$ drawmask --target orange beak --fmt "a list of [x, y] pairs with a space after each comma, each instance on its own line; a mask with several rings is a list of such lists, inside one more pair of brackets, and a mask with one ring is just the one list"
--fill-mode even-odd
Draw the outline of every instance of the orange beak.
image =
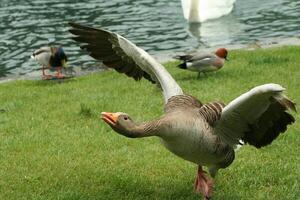
[[101, 114], [101, 119], [103, 120], [110, 125], [116, 125], [119, 114], [115, 113], [103, 112]]

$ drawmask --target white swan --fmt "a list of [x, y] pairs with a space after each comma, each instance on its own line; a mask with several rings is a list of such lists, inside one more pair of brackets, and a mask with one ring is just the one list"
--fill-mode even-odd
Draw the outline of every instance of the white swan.
[[197, 23], [206, 21], [206, 20], [218, 18], [224, 15], [228, 14], [232, 11], [235, 0], [181, 0], [182, 4], [183, 13], [185, 18], [186, 19], [191, 23]]

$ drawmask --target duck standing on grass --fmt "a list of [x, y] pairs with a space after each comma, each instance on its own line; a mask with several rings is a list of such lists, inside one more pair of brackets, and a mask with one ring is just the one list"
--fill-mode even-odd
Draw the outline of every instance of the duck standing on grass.
[[258, 148], [271, 144], [279, 135], [287, 130], [287, 126], [295, 121], [294, 117], [286, 111], [295, 109], [295, 104], [282, 94], [284, 88], [277, 84], [267, 84], [258, 86], [236, 98], [227, 105], [220, 102], [214, 102], [203, 104], [194, 97], [184, 93], [181, 88], [165, 68], [146, 52], [125, 38], [115, 33], [78, 24], [70, 23], [73, 28], [69, 31], [74, 35], [73, 40], [84, 43], [81, 48], [87, 50], [92, 57], [100, 60], [107, 66], [136, 80], [143, 78], [154, 81], [161, 86], [165, 102], [164, 109], [164, 114], [160, 117], [147, 122], [139, 123], [135, 122], [128, 114], [121, 112], [112, 113], [108, 112], [102, 112], [101, 117], [114, 131], [126, 137], [137, 138], [156, 136], [160, 138], [165, 147], [173, 153], [182, 158], [198, 165], [198, 169], [195, 184], [195, 190], [203, 194], [206, 200], [212, 196], [213, 182], [201, 167], [207, 166], [212, 177], [216, 175], [219, 169], [228, 167], [233, 162], [235, 155], [234, 148], [239, 145], [241, 140]]
[[41, 66], [42, 64], [42, 71], [43, 79], [49, 79], [53, 77], [50, 75], [46, 75], [45, 73], [45, 69], [56, 70], [57, 72], [54, 76], [59, 79], [66, 77], [62, 74], [61, 70], [67, 66], [67, 62], [68, 60], [66, 55], [62, 47], [42, 47], [34, 52], [31, 56], [31, 58], [35, 59]]
[[229, 60], [227, 58], [228, 53], [227, 49], [223, 48], [219, 48], [215, 53], [201, 53], [197, 52], [197, 53], [183, 55], [173, 57], [176, 59], [183, 61], [183, 63], [179, 64], [178, 67], [182, 69], [186, 69], [192, 71], [198, 72], [198, 76], [197, 77], [199, 78], [201, 73], [211, 72], [216, 71], [222, 68], [225, 62], [225, 60]]

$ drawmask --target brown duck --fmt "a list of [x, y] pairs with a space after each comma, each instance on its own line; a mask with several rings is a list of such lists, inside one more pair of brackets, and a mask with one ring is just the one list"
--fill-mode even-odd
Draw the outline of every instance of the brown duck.
[[287, 125], [292, 124], [295, 120], [293, 116], [287, 112], [289, 109], [296, 111], [295, 104], [282, 94], [284, 88], [277, 84], [267, 84], [258, 86], [243, 94], [232, 101], [227, 105], [220, 102], [214, 102], [203, 104], [193, 96], [185, 94], [165, 68], [146, 52], [118, 34], [101, 29], [93, 28], [73, 23], [69, 23], [73, 28], [69, 31], [76, 36], [73, 39], [79, 42], [86, 43], [80, 47], [89, 52], [92, 57], [101, 61], [107, 66], [138, 80], [144, 77], [154, 83], [159, 84], [162, 89], [165, 103], [164, 108], [164, 114], [159, 118], [148, 122], [140, 123], [135, 122], [128, 114], [121, 112], [114, 113], [102, 112], [101, 117], [116, 132], [127, 137], [136, 138], [155, 136], [160, 137], [164, 146], [173, 153], [182, 158], [199, 165], [195, 183], [195, 190], [203, 194], [205, 199], [209, 199], [212, 195], [213, 180], [205, 174], [202, 167], [207, 166], [210, 174], [213, 178], [219, 169], [228, 167], [233, 162], [235, 155], [234, 148], [242, 141], [258, 148], [268, 145], [282, 133], [287, 130]]

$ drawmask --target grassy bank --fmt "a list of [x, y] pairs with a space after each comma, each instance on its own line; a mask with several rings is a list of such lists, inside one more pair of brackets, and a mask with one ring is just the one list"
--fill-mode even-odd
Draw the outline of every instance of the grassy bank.
[[[163, 99], [160, 90], [145, 80], [137, 82], [112, 70], [66, 81], [62, 83], [47, 81], [17, 81], [0, 85], [0, 199], [62, 199], [66, 200], [81, 199], [169, 199], [196, 200], [200, 197], [192, 191], [196, 170], [196, 166], [178, 158], [163, 148], [158, 138], [136, 139], [129, 139], [116, 134], [103, 122], [98, 118], [101, 111], [126, 111], [138, 121], [149, 120], [162, 114]], [[230, 200], [235, 199], [297, 199], [300, 195], [300, 137], [299, 133], [300, 125], [296, 122], [270, 146], [259, 150], [249, 146], [243, 147], [237, 154], [235, 162], [225, 170], [221, 170], [216, 179], [214, 199]], [[203, 102], [221, 100], [226, 103], [256, 85], [272, 82], [281, 84], [288, 89], [286, 93], [295, 102], [300, 102], [300, 55], [300, 47], [282, 47], [284, 48], [250, 51], [230, 51], [229, 61], [221, 71], [198, 79], [196, 74], [175, 68], [176, 62], [167, 63], [166, 67], [186, 92], [197, 97]], [[297, 121], [300, 114], [295, 114]]]

